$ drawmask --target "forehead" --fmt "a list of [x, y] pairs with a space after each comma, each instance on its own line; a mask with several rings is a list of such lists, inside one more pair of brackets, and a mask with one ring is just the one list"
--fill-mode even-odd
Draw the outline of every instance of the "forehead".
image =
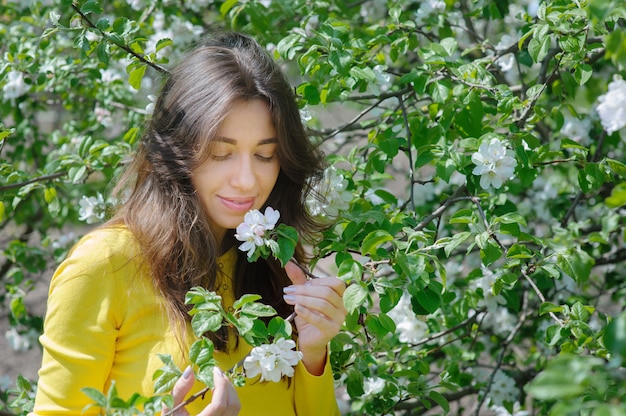
[[234, 104], [222, 122], [218, 127], [216, 136], [216, 140], [228, 143], [238, 143], [245, 141], [258, 142], [276, 138], [276, 133], [270, 110], [268, 104], [264, 101], [260, 99], [252, 99], [254, 100], [239, 101]]

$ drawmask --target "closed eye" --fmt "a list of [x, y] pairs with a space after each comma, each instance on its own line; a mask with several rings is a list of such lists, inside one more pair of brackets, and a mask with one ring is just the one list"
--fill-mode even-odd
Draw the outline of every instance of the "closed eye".
[[228, 159], [231, 155], [232, 154], [213, 154], [212, 156], [211, 154], [211, 159], [217, 161], [223, 161]]
[[267, 163], [269, 163], [273, 161], [275, 157], [274, 155], [268, 156], [258, 154], [254, 156], [262, 162]]

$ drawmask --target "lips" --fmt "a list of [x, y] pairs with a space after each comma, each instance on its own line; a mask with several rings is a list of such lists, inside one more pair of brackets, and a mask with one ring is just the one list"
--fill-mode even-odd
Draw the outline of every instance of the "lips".
[[233, 198], [218, 196], [220, 201], [226, 208], [230, 210], [244, 213], [252, 209], [254, 205], [255, 198], [250, 197], [242, 198]]

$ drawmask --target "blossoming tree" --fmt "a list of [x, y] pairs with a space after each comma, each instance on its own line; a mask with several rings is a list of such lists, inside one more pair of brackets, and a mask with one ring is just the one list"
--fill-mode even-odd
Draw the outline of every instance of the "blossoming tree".
[[[326, 149], [330, 166], [318, 186], [323, 199], [309, 199], [311, 213], [325, 217], [333, 224], [312, 248], [316, 275], [336, 274], [349, 284], [344, 300], [349, 313], [342, 331], [329, 346], [339, 395], [345, 414], [595, 414], [625, 414], [626, 302], [626, 210], [626, 7], [621, 0], [498, 0], [242, 1], [4, 0], [0, 7], [0, 230], [0, 301], [7, 312], [11, 345], [26, 349], [41, 328], [41, 318], [25, 307], [36, 278], [49, 273], [86, 226], [103, 221], [112, 204], [106, 189], [136, 144], [162, 75], [193, 39], [216, 27], [251, 32], [286, 68], [294, 85], [311, 138]], [[245, 369], [270, 381], [277, 378], [276, 366], [287, 370], [298, 359], [285, 325], [277, 324], [279, 336], [249, 357]], [[12, 387], [0, 386], [0, 410], [24, 414], [30, 409], [35, 381], [19, 377]], [[264, 225], [237, 230], [248, 253], [267, 232], [280, 230], [280, 219], [265, 211]], [[276, 244], [267, 251], [289, 259], [290, 243]], [[274, 367], [263, 367], [261, 356], [271, 356]], [[249, 297], [240, 307], [256, 301]]]

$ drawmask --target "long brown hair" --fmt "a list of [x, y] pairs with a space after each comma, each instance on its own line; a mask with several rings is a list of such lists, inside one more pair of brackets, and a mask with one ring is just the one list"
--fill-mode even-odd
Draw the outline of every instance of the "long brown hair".
[[[249, 36], [237, 33], [222, 33], [202, 41], [171, 72], [155, 105], [154, 112], [138, 147], [136, 156], [114, 190], [117, 195], [130, 194], [113, 219], [112, 223], [125, 223], [138, 240], [144, 259], [149, 265], [155, 286], [165, 298], [173, 321], [181, 325], [190, 319], [184, 300], [186, 292], [194, 286], [202, 286], [214, 291], [217, 271], [216, 258], [236, 243], [231, 229], [222, 242], [216, 241], [208, 223], [207, 217], [191, 183], [191, 171], [209, 156], [209, 148], [219, 126], [235, 103], [240, 100], [263, 99], [268, 103], [278, 142], [277, 155], [280, 162], [279, 176], [266, 204], [280, 211], [281, 221], [296, 228], [304, 242], [310, 242], [315, 234], [323, 225], [316, 222], [305, 209], [305, 198], [312, 178], [318, 177], [324, 166], [323, 155], [309, 141], [303, 127], [293, 91], [277, 64], [259, 44]], [[244, 254], [238, 251], [235, 278], [235, 297], [250, 293], [260, 294], [264, 302], [276, 308], [284, 318], [292, 309], [282, 300], [282, 288], [290, 283], [284, 271], [275, 260], [261, 260], [249, 265]], [[228, 339], [226, 330], [208, 335], [219, 349], [225, 349]], [[298, 261], [306, 261], [303, 247], [300, 241], [295, 256]]]

